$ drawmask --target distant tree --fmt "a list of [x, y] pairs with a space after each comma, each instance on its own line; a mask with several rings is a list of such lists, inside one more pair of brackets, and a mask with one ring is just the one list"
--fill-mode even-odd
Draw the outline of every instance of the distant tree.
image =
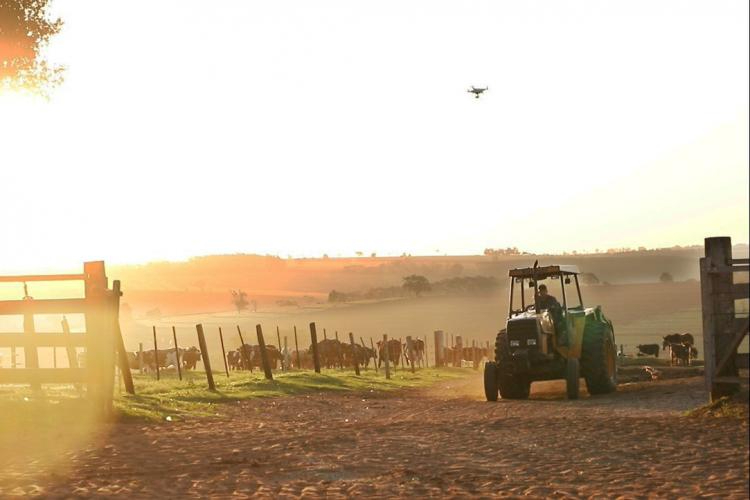
[[363, 252], [361, 251], [356, 251], [355, 254], [357, 257], [361, 257], [363, 256]]
[[5, 0], [0, 2], [0, 90], [23, 90], [37, 94], [46, 95], [49, 89], [61, 83], [63, 68], [49, 65], [42, 54], [51, 37], [59, 32], [63, 24], [60, 19], [51, 20], [48, 15], [49, 0]]
[[371, 258], [376, 258], [376, 252], [372, 252], [371, 254]]
[[232, 302], [237, 310], [238, 314], [243, 310], [247, 309], [249, 303], [247, 299], [247, 294], [241, 290], [231, 290], [232, 298]]
[[674, 281], [674, 279], [672, 275], [668, 272], [663, 272], [660, 276], [659, 278], [660, 282], [665, 283], [670, 283]]
[[425, 276], [417, 275], [411, 275], [403, 278], [404, 283], [403, 283], [402, 287], [407, 290], [414, 293], [418, 298], [423, 292], [431, 291], [431, 286], [428, 280]]

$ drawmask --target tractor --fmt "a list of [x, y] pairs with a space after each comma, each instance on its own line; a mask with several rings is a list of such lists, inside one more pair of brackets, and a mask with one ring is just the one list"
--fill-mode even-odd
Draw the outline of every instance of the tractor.
[[[576, 266], [558, 265], [539, 267], [536, 261], [533, 267], [509, 270], [510, 284], [509, 310], [506, 327], [497, 334], [495, 346], [495, 361], [486, 363], [484, 374], [484, 388], [487, 401], [496, 401], [499, 395], [504, 399], [525, 399], [529, 397], [531, 382], [565, 378], [568, 399], [577, 399], [579, 392], [579, 379], [584, 378], [590, 395], [603, 394], [615, 391], [617, 382], [616, 347], [612, 322], [605, 317], [600, 306], [585, 308], [583, 304]], [[547, 294], [547, 288], [560, 291], [561, 302]], [[533, 295], [525, 291], [533, 288]]]

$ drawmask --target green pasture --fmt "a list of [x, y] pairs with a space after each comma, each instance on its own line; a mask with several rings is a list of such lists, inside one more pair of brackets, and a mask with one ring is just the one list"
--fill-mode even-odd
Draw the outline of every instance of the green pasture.
[[[372, 368], [358, 376], [351, 371], [325, 370], [320, 374], [309, 371], [276, 372], [273, 381], [264, 380], [262, 372], [232, 372], [228, 379], [224, 373], [214, 373], [216, 391], [209, 391], [204, 372], [196, 371], [185, 373], [181, 382], [176, 374], [165, 373], [158, 382], [153, 374], [134, 374], [136, 395], [128, 395], [120, 382], [115, 389], [114, 409], [116, 422], [174, 421], [190, 417], [220, 415], [224, 404], [255, 398], [279, 397], [302, 394], [349, 391], [356, 392], [387, 391], [428, 386], [439, 381], [461, 378], [473, 373], [472, 369], [448, 368], [422, 368], [413, 373], [407, 370], [393, 371], [391, 380], [386, 380], [382, 368], [378, 374]], [[65, 413], [84, 411], [86, 404], [81, 391], [72, 386], [44, 386], [40, 392], [34, 392], [26, 386], [2, 386], [0, 390], [0, 427], [31, 420], [43, 421]]]

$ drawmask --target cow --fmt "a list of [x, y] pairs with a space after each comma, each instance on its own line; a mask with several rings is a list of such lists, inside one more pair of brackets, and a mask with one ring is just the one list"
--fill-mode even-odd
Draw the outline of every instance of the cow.
[[663, 337], [662, 350], [666, 350], [671, 344], [679, 343], [680, 344], [685, 344], [690, 346], [694, 346], [694, 337], [689, 333], [680, 334], [678, 333], [674, 333]]
[[241, 354], [239, 350], [234, 350], [236, 351], [231, 351], [227, 353], [227, 365], [229, 369], [235, 371], [241, 369], [242, 365], [241, 364]]
[[651, 356], [659, 357], [659, 344], [640, 344], [635, 347], [639, 350], [638, 351], [637, 355], [640, 356], [650, 355]]
[[[343, 361], [343, 355], [344, 349], [340, 341], [333, 339], [325, 339], [318, 342], [317, 346], [319, 358], [322, 366], [326, 368], [332, 368], [340, 365]], [[308, 351], [312, 354], [312, 346]]]
[[[314, 367], [313, 357], [311, 351], [299, 351], [299, 364], [298, 369], [313, 369]], [[293, 359], [295, 363], [297, 362], [296, 355]]]
[[[262, 358], [259, 344], [251, 346], [246, 344], [242, 346], [244, 349], [244, 353], [240, 350], [242, 364], [243, 368], [252, 370], [254, 368], [262, 369]], [[271, 369], [276, 369], [282, 358], [281, 354], [276, 346], [270, 344], [266, 346], [266, 351], [269, 363]]]
[[197, 347], [193, 346], [188, 349], [184, 350], [181, 354], [182, 365], [186, 370], [195, 369], [198, 361], [201, 359], [201, 352]]
[[[412, 340], [412, 344], [414, 359], [414, 364], [417, 366], [423, 366], [424, 362], [424, 356], [425, 344], [423, 340], [419, 339]], [[405, 362], [407, 363], [411, 363], [409, 356], [409, 351], [407, 343], [404, 343], [402, 347], [404, 352]]]
[[[390, 339], [387, 343], [387, 351], [389, 360], [394, 366], [398, 366], [402, 350], [401, 342], [396, 339]], [[380, 367], [386, 353], [386, 345], [381, 341], [377, 341], [378, 351], [378, 367]]]
[[356, 347], [356, 352], [358, 363], [365, 368], [369, 367], [369, 363], [371, 358], [375, 363], [377, 359], [377, 354], [374, 349], [358, 345]]
[[694, 347], [686, 343], [673, 343], [669, 345], [671, 360], [671, 366], [691, 366], [693, 360], [698, 354], [698, 350]]

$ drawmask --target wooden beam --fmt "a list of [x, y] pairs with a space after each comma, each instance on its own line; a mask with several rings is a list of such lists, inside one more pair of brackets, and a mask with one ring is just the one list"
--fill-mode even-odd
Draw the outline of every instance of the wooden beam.
[[4, 334], [0, 334], [0, 347], [11, 347], [9, 346], [23, 347], [87, 347], [89, 342], [87, 334], [74, 334], [66, 335], [59, 333], [42, 333], [24, 334], [20, 333]]
[[54, 314], [87, 313], [91, 310], [91, 304], [85, 299], [47, 299], [43, 300], [28, 300], [0, 301], [0, 315], [46, 314]]
[[732, 295], [734, 300], [737, 300], [750, 298], [750, 283], [734, 283], [732, 286]]
[[60, 275], [29, 275], [7, 276], [0, 276], [0, 282], [34, 282], [45, 281], [49, 282], [54, 281], [65, 281], [84, 280], [86, 275], [80, 274], [62, 274]]
[[721, 376], [723, 377], [718, 377], [714, 378], [714, 382], [716, 383], [735, 384], [739, 384], [744, 380], [740, 377], [726, 376]]
[[68, 383], [82, 383], [87, 382], [88, 370], [81, 368], [36, 368], [12, 369], [2, 368], [0, 371], [0, 384], [19, 384]]
[[722, 355], [716, 366], [714, 381], [718, 378], [718, 374], [732, 357], [736, 355], [736, 351], [739, 345], [747, 334], [750, 327], [750, 318], [746, 318], [741, 327], [734, 332], [730, 343], [727, 345], [726, 350]]

